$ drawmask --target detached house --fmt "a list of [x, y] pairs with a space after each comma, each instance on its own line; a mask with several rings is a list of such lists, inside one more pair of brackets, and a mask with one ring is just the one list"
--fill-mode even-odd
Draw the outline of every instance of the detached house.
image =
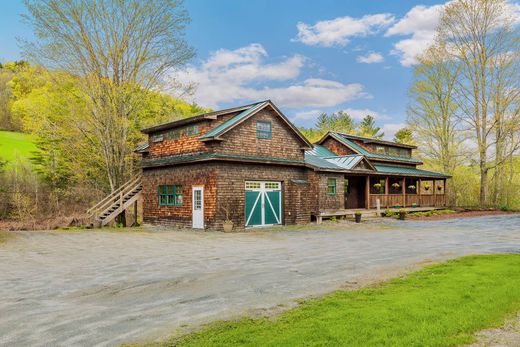
[[416, 168], [422, 163], [411, 155], [415, 147], [381, 140], [330, 132], [315, 144], [311, 144], [270, 100], [205, 114], [148, 128], [143, 130], [149, 137], [149, 141], [136, 150], [142, 154], [142, 188], [144, 222], [179, 225], [197, 228], [221, 228], [224, 219], [230, 218], [238, 228], [282, 224], [303, 224], [327, 214], [350, 209], [373, 209], [379, 200], [381, 207], [408, 206], [442, 206], [446, 205], [445, 190], [446, 175]]

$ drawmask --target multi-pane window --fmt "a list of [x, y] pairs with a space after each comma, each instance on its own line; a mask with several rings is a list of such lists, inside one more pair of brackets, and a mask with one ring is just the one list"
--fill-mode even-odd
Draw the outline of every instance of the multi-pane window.
[[178, 185], [160, 185], [158, 189], [159, 206], [182, 206], [182, 186]]
[[198, 189], [193, 191], [194, 195], [193, 200], [194, 198], [194, 207], [193, 205], [194, 210], [201, 210], [202, 208], [202, 191]]
[[335, 195], [336, 193], [336, 178], [328, 178], [327, 181], [327, 194], [331, 195]]
[[397, 147], [380, 145], [376, 145], [374, 148], [375, 153], [383, 154], [393, 156], [407, 157], [411, 157], [411, 153], [409, 149]]
[[155, 143], [158, 142], [160, 142], [164, 140], [164, 136], [161, 134], [157, 134], [159, 135], [154, 135], [151, 137], [151, 141]]
[[186, 134], [187, 136], [191, 136], [199, 134], [199, 129], [198, 125], [193, 125], [186, 128]]
[[180, 138], [181, 136], [181, 129], [175, 129], [167, 133], [167, 137], [172, 140], [175, 140]]
[[260, 189], [261, 187], [261, 186], [260, 182], [253, 182], [249, 181], [245, 183], [245, 188], [248, 189]]
[[267, 121], [257, 121], [257, 127], [256, 125], [257, 134], [257, 138], [262, 139], [270, 139], [272, 136], [272, 131], [271, 122]]
[[178, 129], [174, 129], [164, 134], [166, 138], [171, 140], [175, 140], [179, 139], [184, 136], [191, 136], [198, 135], [199, 133], [199, 126], [197, 125], [192, 125], [190, 126]]
[[276, 182], [266, 182], [265, 185], [265, 189], [280, 189], [280, 183]]

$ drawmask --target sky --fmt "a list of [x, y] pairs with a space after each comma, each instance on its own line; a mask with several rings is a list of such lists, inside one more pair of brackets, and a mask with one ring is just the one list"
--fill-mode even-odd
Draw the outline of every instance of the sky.
[[[368, 114], [374, 116], [388, 138], [405, 125], [409, 88], [412, 82], [416, 58], [431, 42], [444, 2], [426, 0], [410, 1], [322, 0], [318, 1], [290, 0], [185, 0], [185, 6], [191, 18], [186, 34], [187, 41], [197, 52], [196, 57], [174, 75], [180, 82], [195, 83], [195, 92], [187, 98], [203, 106], [219, 109], [267, 99], [271, 99], [297, 126], [312, 126], [321, 112], [347, 111], [356, 121]], [[32, 39], [30, 28], [21, 21], [20, 14], [25, 12], [23, 4], [17, 0], [4, 1], [0, 15], [0, 62], [22, 58], [16, 38]]]

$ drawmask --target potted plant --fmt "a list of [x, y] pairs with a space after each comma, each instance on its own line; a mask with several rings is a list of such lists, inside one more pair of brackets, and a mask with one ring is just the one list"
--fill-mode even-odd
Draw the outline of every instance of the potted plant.
[[230, 209], [227, 207], [222, 207], [222, 211], [224, 212], [225, 218], [223, 224], [223, 228], [226, 233], [232, 232], [234, 224], [232, 220], [230, 218]]
[[360, 211], [356, 211], [354, 214], [355, 220], [356, 223], [360, 223], [361, 221], [362, 213]]
[[375, 191], [380, 192], [382, 187], [381, 183], [376, 183], [372, 186], [377, 190]]
[[410, 191], [414, 191], [416, 188], [416, 186], [414, 185], [409, 185], [408, 188]]
[[437, 185], [437, 190], [440, 191], [442, 191], [443, 188], [440, 184], [438, 187]]
[[429, 191], [431, 187], [430, 186], [429, 184], [425, 184], [424, 187], [425, 190], [428, 191]]
[[399, 220], [405, 220], [406, 216], [406, 212], [407, 213], [405, 209], [401, 208], [398, 213], [399, 213]]
[[417, 208], [417, 204], [416, 203], [412, 203], [412, 208]]
[[392, 184], [392, 188], [394, 188], [396, 190], [400, 188], [400, 184], [396, 182]]

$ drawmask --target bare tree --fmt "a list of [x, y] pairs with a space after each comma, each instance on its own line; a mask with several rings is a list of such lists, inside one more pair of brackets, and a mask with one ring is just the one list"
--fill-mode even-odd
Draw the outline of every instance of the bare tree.
[[130, 168], [132, 150], [129, 141], [130, 131], [142, 104], [143, 94], [159, 85], [164, 76], [193, 57], [194, 53], [184, 40], [183, 31], [189, 20], [187, 12], [182, 8], [182, 0], [24, 0], [29, 13], [25, 18], [32, 27], [36, 38], [33, 43], [24, 43], [25, 56], [50, 68], [63, 71], [78, 77], [81, 91], [88, 97], [89, 115], [84, 119], [78, 120], [75, 125], [100, 153], [110, 186], [114, 190], [124, 182]]
[[[518, 58], [518, 36], [511, 13], [508, 2], [504, 0], [457, 0], [448, 4], [442, 17], [437, 31], [438, 35], [438, 40], [446, 46], [446, 59], [460, 62], [461, 66], [460, 73], [456, 80], [457, 84], [455, 88], [460, 119], [474, 132], [478, 152], [480, 172], [480, 187], [479, 200], [481, 205], [489, 204], [488, 193], [488, 175], [495, 162], [490, 157], [490, 150], [496, 143], [497, 129], [505, 124], [502, 119], [496, 118], [501, 114], [499, 105], [503, 100], [494, 104], [494, 97], [499, 96], [498, 90], [508, 90], [519, 87], [511, 84], [498, 87], [495, 83], [499, 71], [505, 71], [505, 66], [499, 64], [500, 58], [511, 54], [513, 60]], [[518, 81], [518, 74], [511, 82]], [[499, 129], [498, 136], [502, 138]]]
[[460, 67], [456, 61], [445, 59], [445, 46], [439, 45], [428, 49], [422, 56], [418, 57], [419, 63], [414, 71], [414, 80], [409, 93], [412, 100], [408, 107], [408, 123], [418, 142], [424, 156], [446, 173], [453, 173], [454, 168], [461, 162], [462, 154], [461, 144], [464, 139], [463, 133], [460, 127], [460, 121], [454, 116], [457, 106], [454, 100], [454, 90]]

